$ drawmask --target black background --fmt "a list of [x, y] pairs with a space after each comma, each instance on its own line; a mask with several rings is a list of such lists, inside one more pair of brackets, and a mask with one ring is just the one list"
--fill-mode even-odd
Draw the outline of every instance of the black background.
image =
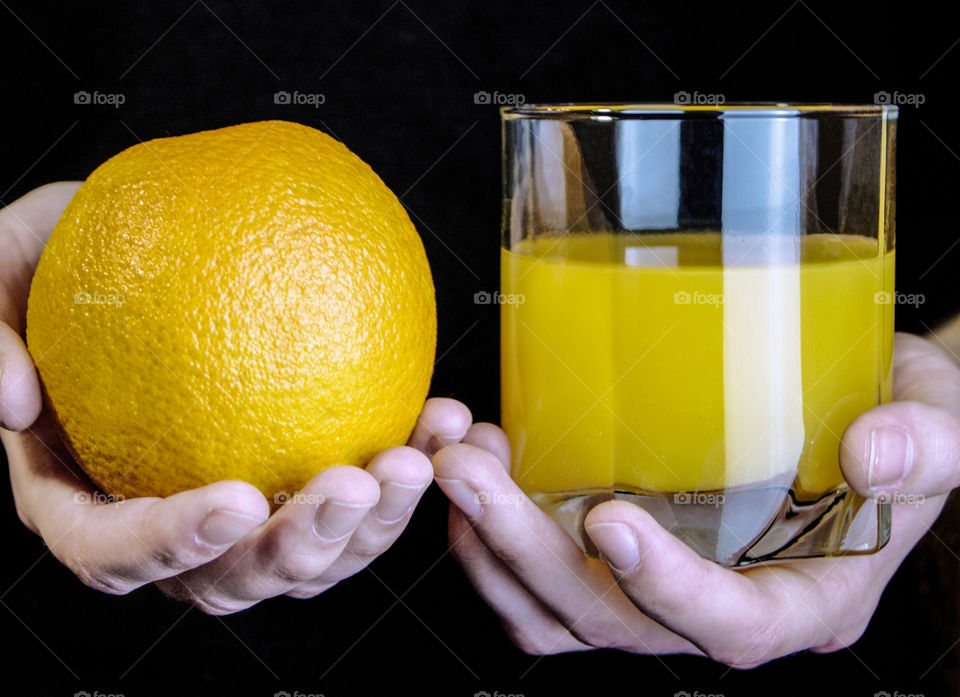
[[[63, 3], [1, 0], [0, 19], [4, 135], [0, 139], [0, 204], [50, 180], [83, 178], [107, 157], [141, 140], [274, 117], [301, 122], [333, 133], [372, 166], [405, 203], [425, 242], [437, 286], [440, 343], [432, 393], [463, 399], [479, 420], [498, 420], [497, 306], [473, 304], [473, 293], [497, 288], [500, 211], [499, 117], [495, 106], [474, 103], [477, 90], [521, 95], [532, 101], [670, 101], [678, 90], [722, 93], [727, 100], [872, 101], [877, 90], [924, 95], [923, 105], [901, 107], [898, 149], [898, 288], [926, 298], [920, 308], [897, 307], [898, 329], [921, 332], [957, 309], [953, 280], [960, 260], [955, 226], [960, 143], [956, 127], [958, 32], [946, 5], [802, 2], [724, 3], [585, 1], [550, 6], [528, 2], [395, 2], [322, 3], [204, 1]], [[9, 687], [26, 694], [123, 693], [215, 694], [237, 684], [239, 694], [272, 695], [278, 690], [329, 695], [410, 693], [470, 696], [479, 690], [526, 695], [603, 694], [672, 695], [679, 690], [730, 695], [783, 693], [872, 695], [879, 690], [945, 695], [954, 657], [958, 557], [931, 537], [894, 578], [865, 637], [850, 650], [824, 656], [801, 654], [743, 673], [692, 657], [643, 657], [604, 651], [537, 659], [515, 650], [445, 550], [446, 505], [433, 488], [400, 542], [368, 570], [311, 601], [276, 599], [226, 619], [207, 617], [147, 587], [122, 598], [99, 595], [74, 579], [17, 520], [9, 491], [2, 493], [3, 562], [0, 566], [0, 664]], [[324, 94], [320, 108], [274, 104], [278, 90]], [[78, 90], [124, 94], [122, 107], [73, 104]], [[949, 544], [950, 526], [941, 521], [939, 537]]]

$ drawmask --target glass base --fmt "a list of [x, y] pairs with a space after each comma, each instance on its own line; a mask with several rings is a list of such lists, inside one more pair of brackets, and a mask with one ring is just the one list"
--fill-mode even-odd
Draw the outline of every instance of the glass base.
[[873, 553], [888, 543], [890, 532], [890, 504], [866, 499], [844, 486], [829, 492], [812, 501], [799, 501], [790, 487], [793, 476], [778, 478], [741, 487], [705, 492], [652, 493], [622, 487], [550, 494], [532, 493], [531, 498], [561, 524], [587, 554], [598, 557], [598, 551], [584, 530], [583, 521], [589, 511], [600, 503], [611, 500], [629, 501], [643, 508], [661, 525], [703, 557], [728, 567], [743, 567], [758, 563], [801, 558]]

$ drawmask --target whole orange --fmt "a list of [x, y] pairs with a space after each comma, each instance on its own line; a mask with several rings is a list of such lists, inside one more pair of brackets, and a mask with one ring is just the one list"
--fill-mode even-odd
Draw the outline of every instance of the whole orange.
[[255, 485], [274, 503], [300, 488], [315, 473], [332, 464], [364, 465], [379, 450], [406, 442], [430, 384], [436, 337], [434, 286], [422, 243], [402, 205], [371, 168], [339, 142], [316, 129], [288, 122], [266, 121], [140, 143], [111, 158], [90, 175], [66, 209], [43, 252], [32, 283], [27, 314], [27, 340], [51, 407], [71, 452], [95, 483], [114, 496], [163, 496], [223, 479], [242, 479]]

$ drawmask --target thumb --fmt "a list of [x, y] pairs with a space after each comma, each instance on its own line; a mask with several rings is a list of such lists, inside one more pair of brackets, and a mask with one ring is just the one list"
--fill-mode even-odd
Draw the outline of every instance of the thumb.
[[21, 337], [5, 322], [0, 321], [0, 427], [12, 430], [22, 430], [33, 424], [41, 411], [42, 401], [40, 385], [34, 364]]
[[931, 496], [943, 494], [960, 485], [960, 368], [937, 346], [917, 336], [898, 334], [895, 341], [894, 356], [894, 402], [876, 407], [855, 419], [845, 431], [840, 446], [840, 461], [843, 474], [852, 488], [863, 495], [872, 497], [897, 494]]
[[66, 206], [80, 185], [80, 182], [55, 182], [34, 190], [0, 210], [0, 427], [15, 430], [23, 430], [35, 422], [41, 410], [42, 402], [40, 385], [34, 363], [22, 339], [23, 321], [26, 311], [26, 302], [32, 274], [44, 245]]

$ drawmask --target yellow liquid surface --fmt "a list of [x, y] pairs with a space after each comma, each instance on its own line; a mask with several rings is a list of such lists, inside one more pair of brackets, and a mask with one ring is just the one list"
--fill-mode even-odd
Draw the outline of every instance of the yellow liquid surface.
[[714, 233], [626, 234], [572, 234], [527, 240], [502, 253], [502, 421], [513, 447], [513, 476], [527, 492], [546, 494], [612, 488], [658, 492], [709, 491], [785, 477], [801, 497], [815, 497], [843, 483], [838, 461], [839, 439], [853, 418], [891, 396], [893, 323], [894, 253], [879, 254], [876, 241], [857, 236], [812, 235], [785, 245], [768, 237], [757, 245], [741, 238], [736, 245]]

